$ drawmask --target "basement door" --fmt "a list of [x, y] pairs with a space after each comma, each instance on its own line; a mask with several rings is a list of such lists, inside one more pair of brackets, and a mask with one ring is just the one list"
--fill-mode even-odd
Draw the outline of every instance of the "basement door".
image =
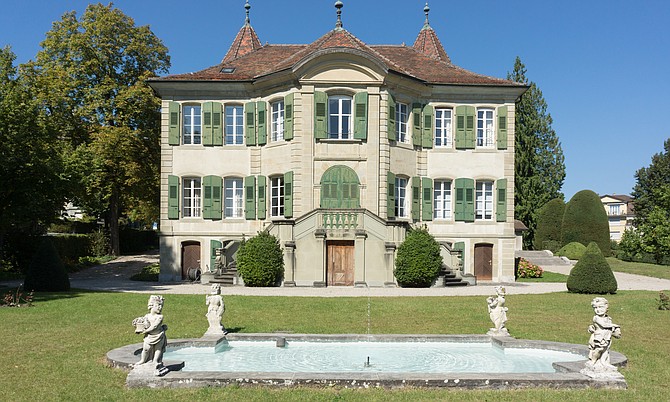
[[476, 244], [474, 250], [474, 273], [478, 281], [479, 280], [492, 280], [492, 266], [493, 244]]
[[354, 282], [354, 242], [348, 241], [329, 241], [327, 244], [327, 286], [353, 286]]
[[182, 275], [182, 279], [189, 279], [188, 276], [189, 270], [193, 268], [196, 269], [200, 269], [200, 243], [196, 242], [183, 242], [182, 245], [181, 256], [182, 254], [182, 264], [181, 268]]

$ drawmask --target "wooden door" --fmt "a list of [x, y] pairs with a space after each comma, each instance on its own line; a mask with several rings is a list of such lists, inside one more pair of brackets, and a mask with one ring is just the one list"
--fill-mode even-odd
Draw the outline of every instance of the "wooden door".
[[346, 241], [333, 241], [327, 243], [327, 286], [352, 286], [354, 282], [354, 242]]
[[189, 279], [188, 277], [189, 269], [193, 268], [200, 269], [200, 244], [197, 242], [186, 242], [182, 244], [182, 264], [181, 268], [182, 274], [182, 279]]
[[489, 244], [476, 244], [474, 250], [474, 273], [478, 281], [479, 280], [492, 280], [492, 265], [493, 245]]

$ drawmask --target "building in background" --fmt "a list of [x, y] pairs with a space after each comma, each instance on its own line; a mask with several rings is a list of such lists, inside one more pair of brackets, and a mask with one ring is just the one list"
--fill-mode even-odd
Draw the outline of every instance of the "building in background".
[[633, 198], [628, 195], [604, 195], [600, 196], [601, 202], [602, 202], [608, 217], [610, 233], [610, 239], [619, 242], [626, 229], [632, 229], [635, 216], [633, 206]]

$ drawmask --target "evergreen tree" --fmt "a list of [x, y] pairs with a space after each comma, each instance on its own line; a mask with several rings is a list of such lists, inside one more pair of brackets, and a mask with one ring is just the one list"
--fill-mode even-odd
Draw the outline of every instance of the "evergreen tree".
[[551, 199], [562, 197], [561, 189], [565, 178], [565, 168], [563, 152], [558, 137], [552, 127], [552, 119], [541, 91], [534, 82], [528, 80], [526, 76], [526, 68], [518, 56], [515, 61], [514, 70], [506, 77], [510, 80], [528, 85], [529, 89], [524, 93], [516, 105], [515, 126], [515, 218], [523, 222], [529, 228], [524, 234], [524, 248], [531, 248], [537, 226], [538, 210]]
[[591, 242], [587, 247], [582, 257], [572, 269], [566, 283], [569, 292], [577, 293], [596, 294], [616, 293], [618, 285], [613, 273], [607, 261], [598, 246], [595, 242]]
[[52, 241], [47, 237], [43, 237], [29, 265], [24, 284], [25, 289], [31, 291], [66, 291], [70, 289], [70, 282], [65, 268]]
[[561, 229], [562, 221], [565, 209], [565, 204], [562, 198], [556, 198], [551, 200], [541, 207], [538, 213], [537, 226], [534, 239], [534, 248], [538, 250], [548, 249], [555, 253], [561, 246]]
[[394, 275], [401, 287], [429, 287], [435, 280], [438, 276], [443, 263], [439, 244], [426, 228], [415, 228], [408, 231], [405, 239], [398, 249], [395, 264]]
[[561, 241], [564, 246], [572, 242], [579, 242], [586, 246], [591, 242], [597, 243], [601, 252], [605, 255], [609, 255], [611, 242], [609, 235], [609, 223], [608, 218], [599, 196], [594, 192], [590, 190], [582, 190], [574, 195], [566, 205], [561, 228]]

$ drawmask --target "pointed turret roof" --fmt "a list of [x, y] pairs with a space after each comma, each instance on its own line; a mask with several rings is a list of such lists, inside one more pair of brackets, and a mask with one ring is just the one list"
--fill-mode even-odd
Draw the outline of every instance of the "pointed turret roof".
[[238, 33], [225, 56], [222, 61], [222, 63], [229, 62], [252, 52], [262, 47], [261, 43], [258, 37], [250, 23], [249, 12], [251, 6], [247, 1], [245, 5], [246, 13], [246, 18], [245, 23]]
[[422, 53], [428, 56], [446, 63], [452, 64], [436, 33], [429, 24], [428, 16], [430, 9], [427, 3], [424, 9], [426, 17], [424, 25], [414, 43], [413, 48]]

